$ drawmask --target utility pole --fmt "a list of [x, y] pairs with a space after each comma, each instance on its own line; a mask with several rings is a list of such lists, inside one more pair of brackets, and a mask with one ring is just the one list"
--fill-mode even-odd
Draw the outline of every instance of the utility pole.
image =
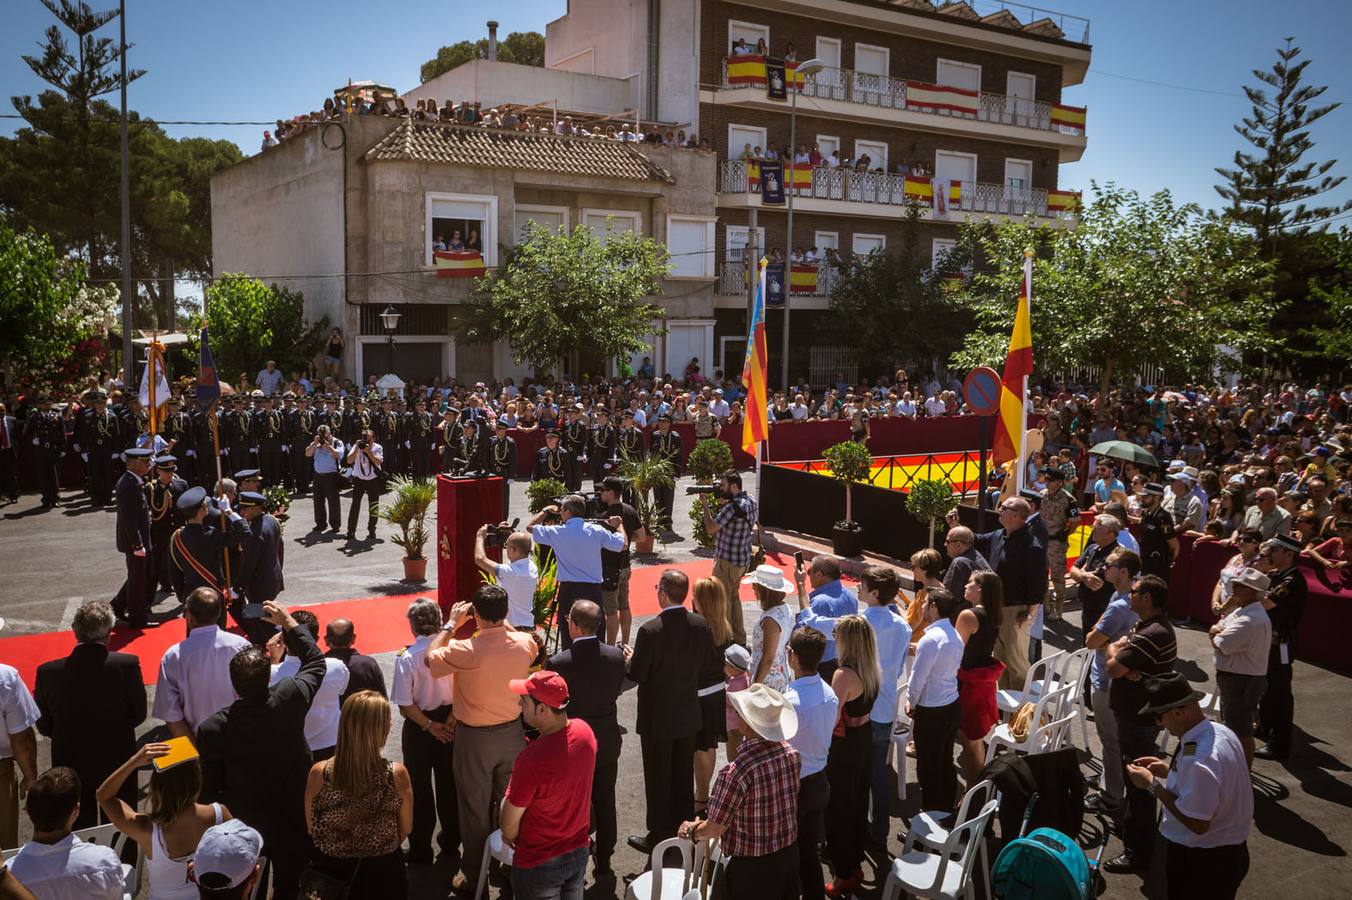
[[127, 53], [125, 0], [119, 0], [119, 11], [121, 82], [120, 86], [121, 108], [120, 137], [121, 223], [121, 259], [122, 273], [121, 282], [124, 389], [134, 391], [138, 390], [132, 335], [134, 324], [134, 297], [132, 289], [131, 266], [130, 191], [127, 95]]

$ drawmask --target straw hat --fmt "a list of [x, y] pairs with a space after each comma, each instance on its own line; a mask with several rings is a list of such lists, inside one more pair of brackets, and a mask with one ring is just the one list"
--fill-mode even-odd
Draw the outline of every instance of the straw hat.
[[728, 700], [741, 718], [761, 737], [773, 741], [790, 740], [798, 731], [798, 717], [793, 707], [779, 692], [757, 682], [742, 691], [734, 691], [727, 694]]

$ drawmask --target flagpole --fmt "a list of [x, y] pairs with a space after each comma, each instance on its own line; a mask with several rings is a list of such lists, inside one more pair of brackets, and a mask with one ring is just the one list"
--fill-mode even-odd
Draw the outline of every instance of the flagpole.
[[158, 333], [156, 329], [152, 334], [152, 338], [147, 350], [148, 378], [147, 382], [149, 407], [147, 411], [149, 430], [151, 438], [151, 447], [154, 447], [154, 439], [158, 430], [158, 421], [156, 401], [156, 392], [155, 349], [157, 342]]
[[[218, 424], [216, 414], [218, 401], [213, 400], [208, 410], [208, 416], [213, 442], [214, 455], [216, 460], [217, 484], [219, 485], [223, 479], [219, 439]], [[223, 549], [223, 566], [225, 595], [222, 602], [228, 605], [229, 599], [228, 594], [231, 582], [229, 551]], [[225, 511], [220, 509], [220, 526], [223, 532], [227, 529], [227, 519]]]

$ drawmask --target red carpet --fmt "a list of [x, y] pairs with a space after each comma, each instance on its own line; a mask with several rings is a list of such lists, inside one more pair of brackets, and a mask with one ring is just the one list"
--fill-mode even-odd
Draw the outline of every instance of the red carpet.
[[[347, 618], [353, 622], [357, 633], [357, 647], [363, 653], [372, 654], [399, 650], [411, 641], [405, 614], [408, 605], [414, 597], [425, 596], [435, 600], [435, 589], [407, 594], [343, 600], [310, 604], [323, 624], [335, 618]], [[27, 685], [32, 688], [37, 668], [41, 663], [67, 655], [75, 644], [74, 635], [67, 631], [0, 638], [0, 661], [15, 667]], [[110, 643], [110, 649], [135, 654], [140, 658], [144, 680], [148, 685], [157, 682], [159, 661], [166, 649], [184, 638], [187, 629], [181, 619], [145, 631], [127, 629], [121, 626], [114, 630]], [[634, 616], [655, 615], [658, 611], [656, 587], [662, 572], [669, 568], [679, 569], [693, 581], [712, 573], [713, 559], [704, 559], [677, 565], [655, 565], [635, 568], [630, 585], [631, 610]], [[307, 608], [307, 604], [299, 597], [284, 594], [281, 599], [291, 608]], [[771, 556], [771, 561], [788, 570], [793, 561]], [[750, 586], [743, 586], [740, 597], [744, 601], [754, 600]]]

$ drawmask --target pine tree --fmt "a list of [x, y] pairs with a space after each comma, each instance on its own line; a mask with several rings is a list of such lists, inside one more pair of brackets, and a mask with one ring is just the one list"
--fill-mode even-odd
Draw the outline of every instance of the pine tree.
[[1297, 61], [1302, 52], [1288, 36], [1285, 48], [1277, 49], [1278, 59], [1270, 71], [1253, 70], [1253, 76], [1276, 92], [1272, 98], [1264, 87], [1243, 86], [1253, 112], [1234, 128], [1257, 152], [1236, 151], [1233, 168], [1214, 169], [1227, 183], [1215, 186], [1219, 195], [1230, 203], [1223, 216], [1252, 228], [1266, 256], [1277, 256], [1279, 237], [1286, 234], [1302, 235], [1312, 228], [1325, 229], [1327, 220], [1352, 208], [1352, 201], [1335, 205], [1307, 206], [1306, 201], [1338, 188], [1346, 180], [1341, 176], [1326, 175], [1338, 160], [1303, 163], [1302, 158], [1314, 147], [1308, 128], [1342, 104], [1312, 105], [1328, 88], [1300, 83], [1309, 60]]

